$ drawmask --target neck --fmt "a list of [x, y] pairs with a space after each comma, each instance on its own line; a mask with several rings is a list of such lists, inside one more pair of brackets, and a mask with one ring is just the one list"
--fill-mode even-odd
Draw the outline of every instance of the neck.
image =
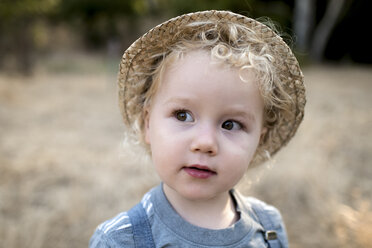
[[168, 200], [179, 215], [184, 219], [190, 223], [197, 226], [210, 229], [223, 229], [228, 227], [235, 223], [238, 219], [238, 215], [236, 212], [234, 203], [230, 196], [229, 192], [224, 192], [226, 193], [213, 198], [200, 200], [193, 200], [187, 199], [181, 196], [176, 192], [165, 184], [163, 186], [164, 192]]

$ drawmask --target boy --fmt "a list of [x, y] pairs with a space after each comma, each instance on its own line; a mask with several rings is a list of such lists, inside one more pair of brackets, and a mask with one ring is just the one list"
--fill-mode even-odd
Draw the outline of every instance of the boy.
[[146, 194], [141, 202], [128, 212], [124, 212], [100, 225], [91, 239], [90, 247], [274, 247], [288, 247], [284, 225], [278, 210], [256, 199], [241, 196], [234, 188], [249, 167], [258, 165], [275, 153], [293, 136], [303, 117], [305, 99], [302, 73], [295, 58], [288, 47], [272, 30], [255, 20], [226, 11], [204, 11], [176, 17], [154, 28], [139, 39], [125, 52], [120, 66], [119, 81], [119, 91], [120, 105], [125, 123], [148, 149], [155, 168], [163, 183]]

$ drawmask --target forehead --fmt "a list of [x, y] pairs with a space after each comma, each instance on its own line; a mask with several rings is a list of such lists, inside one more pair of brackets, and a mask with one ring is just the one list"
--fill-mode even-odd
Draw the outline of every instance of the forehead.
[[[161, 83], [164, 84], [168, 84], [172, 83], [181, 86], [183, 85], [176, 83], [182, 80], [182, 84], [186, 87], [196, 81], [200, 82], [197, 86], [202, 87], [205, 83], [213, 82], [215, 87], [218, 86], [227, 90], [233, 88], [245, 88], [254, 86], [257, 86], [257, 76], [253, 69], [242, 69], [232, 65], [224, 60], [216, 57], [212, 55], [211, 51], [202, 49], [197, 50], [193, 50], [180, 54], [182, 55], [171, 59], [171, 62], [166, 64], [163, 73]], [[223, 82], [222, 85], [218, 83]], [[213, 91], [213, 88], [209, 89]]]
[[245, 72], [247, 80], [243, 81], [240, 77], [239, 68], [234, 67], [226, 63], [212, 59], [210, 52], [202, 50], [198, 50], [189, 52], [165, 68], [164, 75], [162, 76], [160, 85], [154, 98], [165, 103], [178, 98], [180, 99], [208, 104], [208, 103], [225, 108], [233, 106], [237, 107], [251, 105], [255, 107], [261, 108], [262, 99], [258, 89], [254, 72], [248, 70]]
[[217, 74], [225, 80], [228, 81], [235, 80], [239, 80], [239, 72], [238, 68], [232, 66], [226, 62], [219, 59], [213, 57], [211, 51], [202, 49], [197, 49], [199, 50], [194, 50], [183, 52], [180, 55], [170, 59], [170, 63], [165, 64], [164, 73], [162, 83], [169, 82], [172, 77], [178, 77], [178, 78], [186, 81], [186, 82], [194, 80], [201, 77], [205, 80], [209, 79]]

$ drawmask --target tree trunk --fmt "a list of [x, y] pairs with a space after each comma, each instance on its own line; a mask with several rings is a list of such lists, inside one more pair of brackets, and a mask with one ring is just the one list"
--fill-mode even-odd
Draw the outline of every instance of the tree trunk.
[[315, 20], [315, 16], [316, 0], [296, 0], [294, 8], [294, 30], [296, 37], [296, 48], [301, 52], [308, 51], [311, 33], [314, 27]]
[[326, 11], [321, 21], [318, 26], [315, 30], [310, 50], [310, 55], [314, 60], [320, 62], [323, 58], [324, 52], [331, 33], [334, 27], [341, 12], [343, 6], [346, 0], [332, 0], [328, 3]]

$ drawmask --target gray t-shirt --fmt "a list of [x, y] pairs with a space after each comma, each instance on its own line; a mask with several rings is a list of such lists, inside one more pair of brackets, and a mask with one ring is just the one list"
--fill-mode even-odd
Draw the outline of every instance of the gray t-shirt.
[[[193, 225], [183, 219], [173, 208], [168, 201], [163, 191], [162, 185], [159, 185], [145, 194], [141, 202], [147, 214], [150, 223], [154, 241], [157, 247], [232, 247], [236, 248], [245, 247], [267, 247], [263, 234], [263, 228], [259, 222], [251, 207], [252, 204], [260, 204], [264, 207], [265, 211], [277, 226], [276, 230], [280, 241], [283, 247], [288, 247], [288, 243], [285, 228], [280, 214], [277, 209], [251, 197], [242, 197], [235, 190], [231, 190], [230, 193], [236, 204], [236, 210], [240, 215], [240, 219], [231, 226], [225, 229], [215, 230], [203, 228]], [[127, 212], [124, 212], [98, 226], [90, 241], [90, 248], [111, 247], [135, 247], [131, 225]]]

